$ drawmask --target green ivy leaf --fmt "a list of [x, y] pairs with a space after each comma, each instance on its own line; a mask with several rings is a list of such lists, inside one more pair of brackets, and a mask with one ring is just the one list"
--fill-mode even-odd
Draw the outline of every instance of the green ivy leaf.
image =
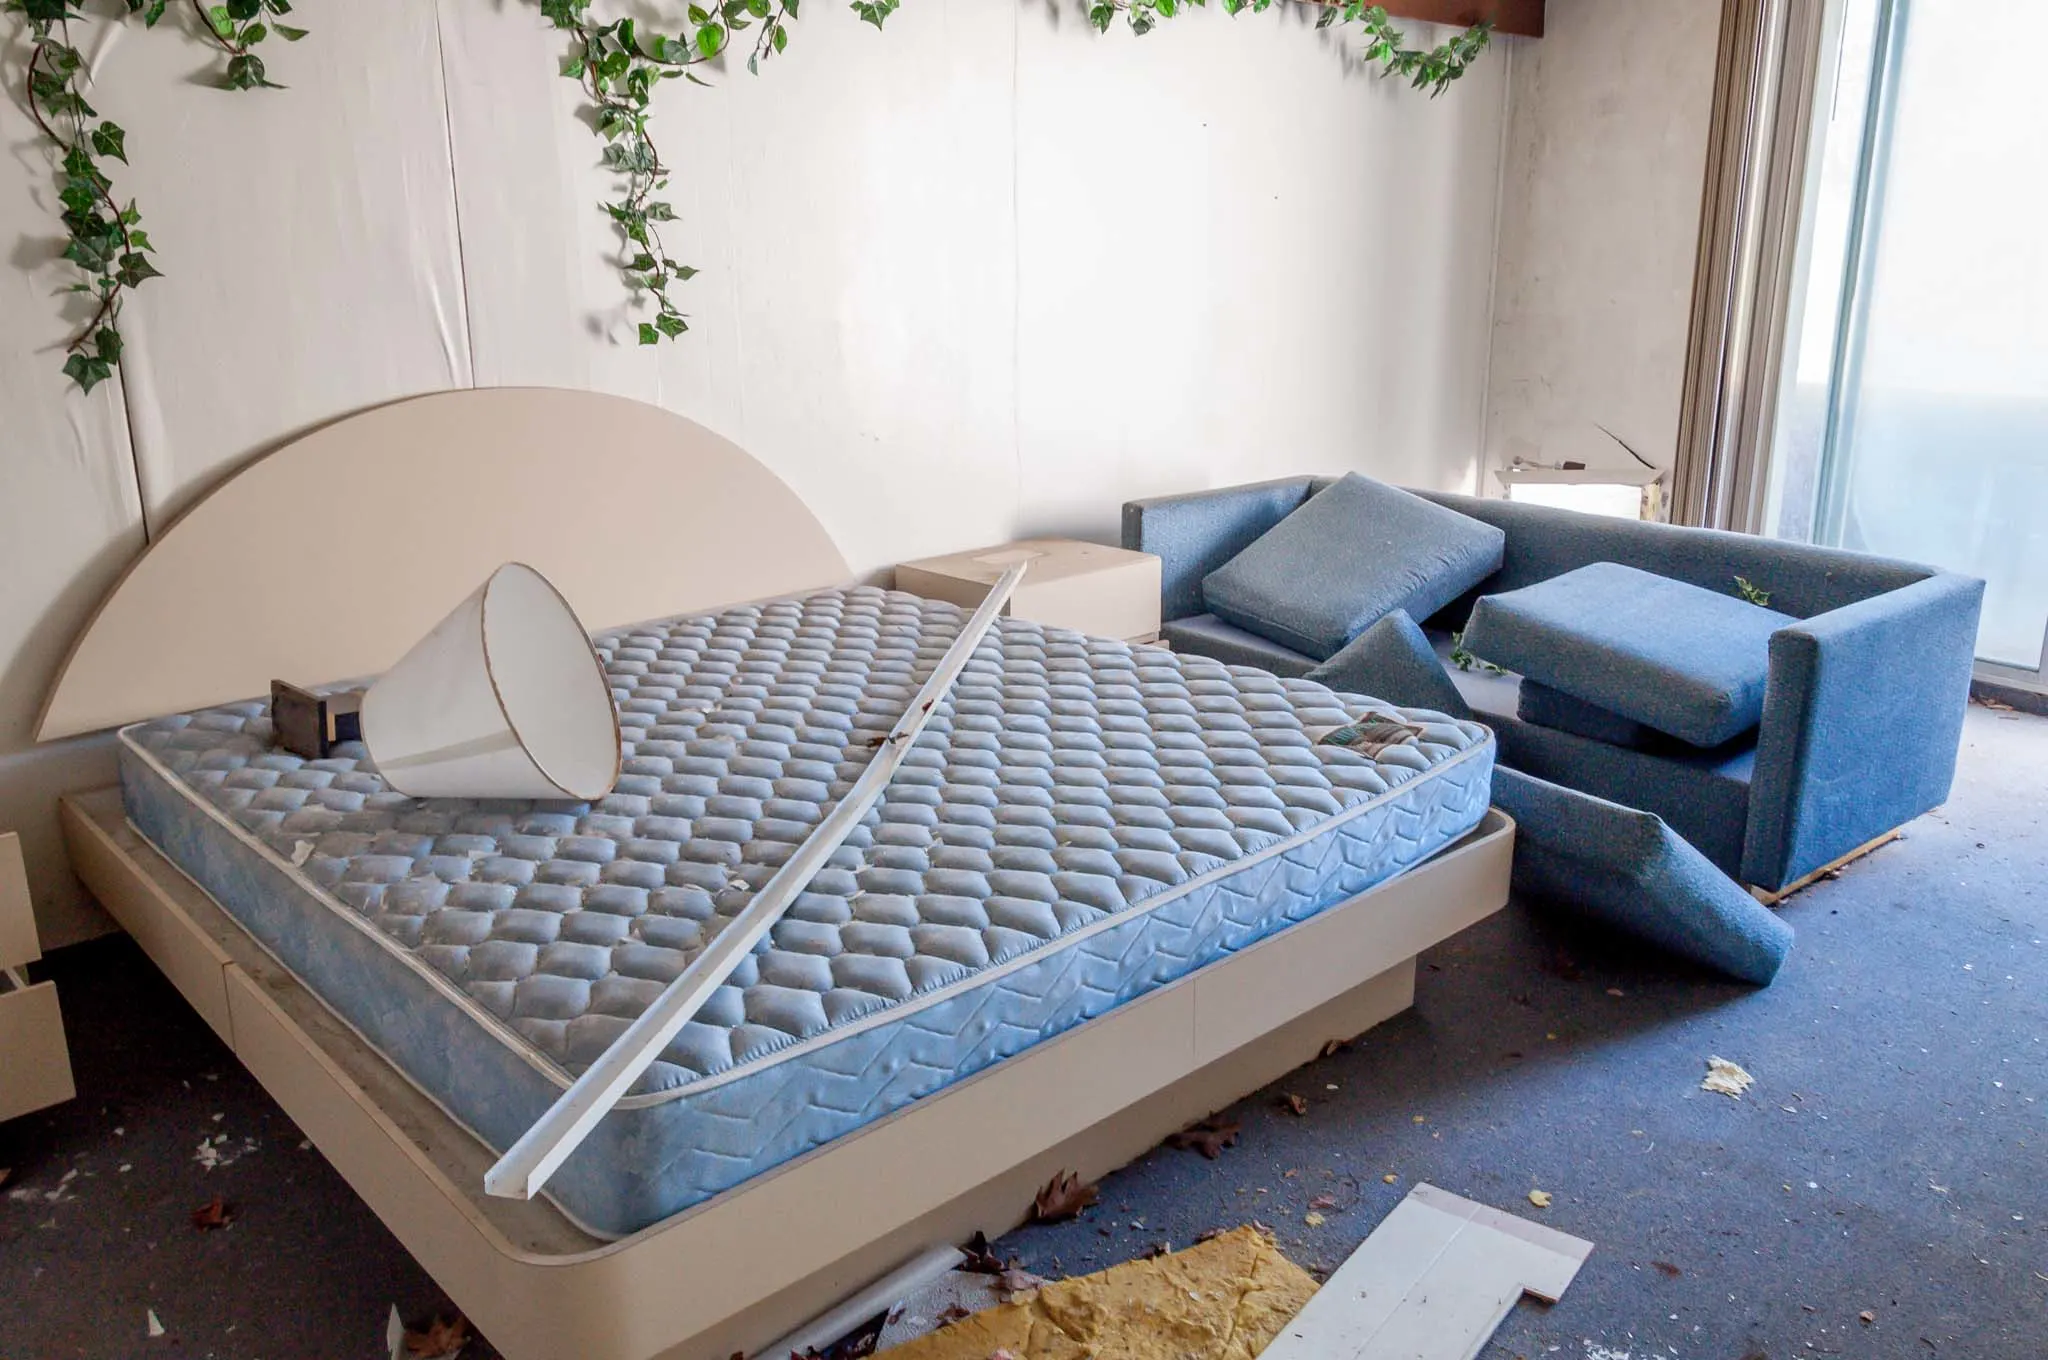
[[638, 331], [639, 343], [643, 346], [659, 345], [661, 337], [653, 324], [643, 322], [639, 324]]
[[286, 41], [296, 43], [309, 35], [308, 30], [274, 22], [272, 26], [276, 33]]
[[126, 163], [124, 130], [112, 122], [102, 122], [93, 129], [90, 135], [90, 141], [97, 153]]
[[160, 271], [156, 270], [147, 257], [136, 251], [121, 256], [118, 276], [123, 286], [132, 288], [152, 278], [162, 277]]
[[89, 394], [97, 384], [112, 376], [112, 366], [107, 360], [77, 352], [69, 357], [63, 367], [63, 372], [85, 393]]

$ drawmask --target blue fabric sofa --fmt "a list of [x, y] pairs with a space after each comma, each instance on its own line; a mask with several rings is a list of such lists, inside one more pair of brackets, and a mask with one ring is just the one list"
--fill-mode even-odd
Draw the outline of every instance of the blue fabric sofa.
[[[1970, 677], [1983, 582], [1910, 563], [1738, 534], [1611, 519], [1507, 501], [1425, 492], [1426, 499], [1499, 527], [1507, 536], [1501, 569], [1424, 624], [1448, 664], [1450, 631], [1461, 628], [1476, 598], [1527, 586], [1596, 562], [1615, 562], [1725, 594], [1738, 575], [1771, 591], [1771, 606], [1795, 621], [1772, 634], [1762, 720], [1754, 734], [1709, 751], [1636, 750], [1517, 718], [1519, 677], [1452, 671], [1474, 711], [1497, 730], [1502, 762], [1540, 779], [1657, 815], [1724, 873], [1761, 889], [1778, 890], [1946, 800], [1951, 786]], [[1219, 620], [1204, 608], [1202, 580], [1328, 484], [1328, 480], [1304, 477], [1126, 503], [1122, 544], [1162, 558], [1164, 635], [1174, 648], [1298, 677], [1317, 666], [1313, 659]]]

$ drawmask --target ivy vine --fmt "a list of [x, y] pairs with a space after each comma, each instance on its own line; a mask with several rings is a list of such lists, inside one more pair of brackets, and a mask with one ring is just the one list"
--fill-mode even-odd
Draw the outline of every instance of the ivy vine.
[[[595, 0], [536, 0], [544, 18], [569, 38], [561, 75], [576, 82], [590, 103], [605, 165], [618, 176], [615, 195], [601, 204], [623, 239], [618, 263], [630, 295], [652, 304], [653, 317], [637, 324], [639, 343], [652, 346], [690, 329], [670, 290], [699, 272], [669, 255], [661, 229], [677, 215], [664, 197], [670, 178], [650, 130], [653, 97], [662, 82], [679, 78], [705, 85], [696, 70], [744, 47], [749, 71], [786, 49], [801, 0], [715, 0], [687, 5], [686, 23], [673, 33], [658, 31], [642, 17], [600, 21], [591, 14]], [[118, 204], [104, 161], [127, 162], [126, 133], [85, 99], [86, 63], [70, 38], [70, 22], [84, 17], [82, 0], [0, 0], [0, 12], [21, 15], [31, 44], [24, 83], [29, 112], [56, 156], [67, 258], [84, 276], [68, 288], [93, 300], [92, 316], [67, 344], [64, 372], [85, 392], [111, 376], [121, 360], [120, 316], [128, 291], [158, 275], [136, 203]], [[1317, 28], [1356, 27], [1363, 39], [1362, 58], [1383, 72], [1437, 96], [1469, 69], [1490, 42], [1491, 24], [1480, 22], [1432, 49], [1411, 49], [1382, 6], [1355, 0], [1302, 0], [1320, 6]], [[256, 49], [272, 37], [297, 42], [308, 33], [281, 21], [293, 11], [290, 0], [188, 0], [200, 32], [222, 57], [219, 84], [232, 90], [277, 89]], [[1140, 36], [1208, 0], [1078, 0], [1093, 28], [1106, 32], [1120, 16]], [[902, 0], [851, 0], [857, 17], [881, 30]], [[124, 0], [128, 12], [153, 29], [175, 0]], [[1276, 0], [1219, 0], [1227, 13], [1266, 12]]]
[[[286, 88], [269, 80], [264, 63], [254, 49], [273, 33], [287, 42], [298, 42], [307, 36], [307, 31], [281, 22], [281, 17], [293, 12], [289, 0], [229, 0], [225, 3], [207, 4], [200, 0], [189, 0], [204, 33], [225, 54], [225, 65], [219, 81], [227, 89]], [[145, 24], [152, 27], [165, 11], [167, 0], [126, 0], [130, 11], [145, 9]]]
[[650, 345], [685, 334], [689, 323], [670, 298], [670, 285], [690, 279], [699, 271], [667, 255], [660, 224], [675, 220], [673, 205], [653, 196], [668, 187], [668, 173], [649, 131], [652, 95], [661, 81], [682, 77], [703, 85], [693, 68], [723, 56], [735, 37], [758, 26], [748, 58], [749, 71], [758, 72], [759, 61], [786, 49], [789, 23], [798, 16], [799, 0], [725, 0], [713, 10], [692, 3], [687, 12], [691, 28], [676, 36], [648, 30], [631, 18], [600, 24], [590, 18], [591, 0], [540, 0], [542, 12], [557, 28], [571, 33], [571, 49], [562, 66], [563, 75], [579, 83], [595, 107], [595, 129], [604, 140], [603, 162], [620, 176], [620, 193], [602, 206], [625, 239], [621, 268], [629, 290], [652, 299], [655, 317], [638, 325], [640, 343]]
[[[1384, 74], [1408, 79], [1415, 89], [1429, 88], [1432, 97], [1439, 95], [1468, 69], [1491, 42], [1491, 21], [1482, 21], [1432, 49], [1409, 49], [1402, 31], [1393, 26], [1384, 5], [1367, 5], [1360, 0], [1304, 0], [1320, 7], [1317, 29], [1358, 25], [1364, 37], [1363, 60], [1379, 66]], [[1106, 32], [1120, 13], [1137, 35], [1148, 33], [1160, 22], [1206, 5], [1206, 0], [1084, 0], [1088, 19], [1099, 32]], [[1220, 0], [1229, 15], [1269, 10], [1276, 0]], [[888, 7], [893, 9], [897, 0], [887, 0]]]
[[30, 41], [25, 80], [27, 112], [57, 155], [61, 219], [69, 238], [63, 255], [84, 275], [67, 290], [93, 298], [93, 313], [67, 344], [63, 371], [85, 392], [110, 376], [122, 355], [118, 316], [127, 290], [159, 274], [150, 261], [151, 246], [134, 203], [118, 204], [111, 179], [100, 167], [104, 159], [126, 162], [126, 133], [119, 125], [102, 117], [84, 95], [86, 61], [71, 41], [70, 24], [81, 0], [6, 0], [6, 10], [23, 15]]

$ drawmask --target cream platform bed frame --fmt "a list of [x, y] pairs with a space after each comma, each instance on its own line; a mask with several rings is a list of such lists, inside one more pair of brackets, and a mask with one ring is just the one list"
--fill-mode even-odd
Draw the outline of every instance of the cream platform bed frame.
[[[1022, 1222], [1036, 1189], [1062, 1169], [1093, 1179], [1145, 1151], [1165, 1135], [1312, 1059], [1327, 1040], [1359, 1034], [1412, 1004], [1416, 953], [1498, 910], [1506, 901], [1513, 825], [1496, 810], [1467, 838], [1410, 872], [631, 1237], [611, 1243], [585, 1236], [546, 1202], [487, 1198], [481, 1180], [494, 1157], [285, 971], [247, 932], [127, 825], [117, 789], [66, 798], [60, 810], [72, 861], [84, 882], [485, 1336], [512, 1360], [720, 1359], [764, 1345], [930, 1248]], [[40, 736], [54, 737], [263, 693], [273, 675], [316, 683], [380, 671], [502, 560], [526, 560], [554, 579], [593, 629], [842, 583], [850, 572], [820, 523], [777, 477], [732, 444], [675, 415], [622, 399], [566, 391], [511, 389], [450, 393], [387, 406], [331, 425], [251, 465], [174, 525], [129, 571], [80, 638], [45, 709]], [[330, 546], [298, 536], [307, 522], [348, 524], [386, 547], [325, 563]], [[624, 515], [659, 516], [669, 534], [619, 535]]]

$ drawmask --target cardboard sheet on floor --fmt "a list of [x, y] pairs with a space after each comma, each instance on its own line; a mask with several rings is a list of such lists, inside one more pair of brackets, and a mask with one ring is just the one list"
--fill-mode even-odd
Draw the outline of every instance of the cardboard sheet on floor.
[[890, 1360], [985, 1360], [1002, 1350], [1019, 1360], [1077, 1360], [1085, 1356], [1115, 1356], [1130, 1360], [1247, 1360], [1259, 1354], [1318, 1290], [1315, 1280], [1279, 1252], [1270, 1237], [1254, 1227], [1240, 1227], [1184, 1251], [1118, 1265], [1100, 1273], [1054, 1283], [887, 1351]]

